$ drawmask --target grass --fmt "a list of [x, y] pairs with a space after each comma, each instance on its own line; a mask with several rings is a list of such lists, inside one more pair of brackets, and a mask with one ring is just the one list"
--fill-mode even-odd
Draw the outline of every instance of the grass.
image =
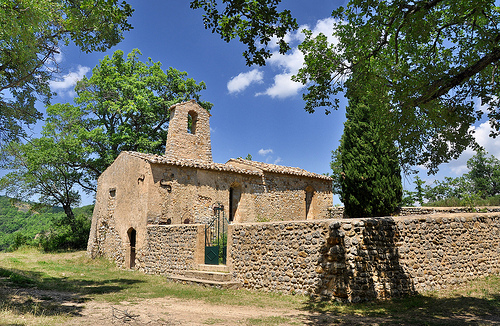
[[[241, 290], [225, 290], [180, 284], [171, 282], [164, 277], [156, 275], [146, 275], [140, 272], [120, 270], [107, 260], [101, 259], [92, 260], [86, 257], [84, 252], [73, 252], [50, 254], [44, 254], [32, 249], [25, 248], [12, 253], [0, 253], [0, 325], [51, 325], [67, 323], [82, 311], [82, 304], [91, 300], [113, 304], [125, 301], [134, 302], [149, 298], [172, 297], [187, 300], [198, 300], [213, 305], [229, 305], [244, 306], [253, 309], [269, 307], [288, 310], [303, 311], [310, 324], [333, 324], [348, 325], [352, 324], [405, 325], [488, 325], [500, 322], [500, 277], [496, 276], [487, 277], [450, 290], [422, 294], [412, 297], [370, 303], [348, 304], [315, 300], [302, 296], [290, 296]], [[289, 316], [271, 316], [273, 317], [247, 318], [246, 325], [303, 325]], [[204, 323], [216, 325], [222, 323], [220, 319], [209, 319]], [[36, 296], [31, 293], [43, 290], [47, 293]], [[54, 296], [64, 296], [57, 301], [52, 300]]]

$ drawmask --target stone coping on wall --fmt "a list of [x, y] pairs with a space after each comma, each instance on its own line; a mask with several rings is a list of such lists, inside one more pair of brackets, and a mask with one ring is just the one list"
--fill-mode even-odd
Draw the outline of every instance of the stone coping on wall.
[[[439, 214], [462, 213], [481, 213], [500, 212], [500, 206], [481, 206], [472, 208], [468, 207], [400, 207], [398, 212], [397, 212], [391, 217], [399, 216], [420, 215]], [[336, 206], [328, 208], [331, 218], [344, 218], [344, 207], [340, 206]]]

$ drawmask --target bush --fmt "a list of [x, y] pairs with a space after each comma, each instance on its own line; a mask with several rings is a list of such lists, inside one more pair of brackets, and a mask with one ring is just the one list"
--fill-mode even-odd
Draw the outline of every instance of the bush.
[[80, 214], [75, 216], [71, 226], [67, 222], [66, 216], [61, 217], [56, 223], [57, 227], [54, 231], [46, 233], [40, 236], [38, 242], [39, 245], [44, 251], [49, 252], [60, 250], [78, 250], [86, 248], [90, 231], [91, 221], [88, 217], [82, 214]]

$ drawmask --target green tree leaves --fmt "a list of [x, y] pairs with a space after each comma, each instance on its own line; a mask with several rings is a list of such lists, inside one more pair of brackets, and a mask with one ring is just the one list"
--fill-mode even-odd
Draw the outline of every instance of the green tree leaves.
[[[377, 112], [373, 117], [390, 126], [387, 131], [398, 147], [401, 166], [405, 171], [416, 165], [424, 165], [434, 174], [441, 163], [457, 158], [467, 147], [478, 148], [470, 127], [482, 117], [483, 113], [475, 108], [477, 98], [486, 109], [493, 130], [492, 135], [500, 135], [499, 85], [500, 35], [500, 11], [494, 0], [420, 0], [410, 1], [402, 0], [386, 1], [350, 0], [345, 7], [337, 8], [332, 15], [336, 20], [333, 33], [336, 43], [328, 43], [325, 35], [305, 31], [306, 38], [299, 47], [305, 58], [304, 66], [293, 79], [307, 86], [303, 96], [306, 111], [311, 112], [323, 107], [327, 114], [339, 107], [339, 98], [345, 93], [364, 98], [365, 104]], [[298, 27], [288, 12], [283, 19], [276, 10], [279, 0], [247, 1], [191, 1], [192, 8], [202, 8], [205, 12], [204, 20], [207, 27], [227, 41], [237, 37], [247, 46], [247, 64], [264, 64], [270, 53], [265, 48], [276, 35], [282, 52], [288, 48], [281, 32], [291, 32]], [[376, 94], [384, 94], [386, 105], [380, 105]], [[354, 70], [365, 72], [353, 74]]]
[[58, 133], [63, 131], [73, 133], [81, 143], [80, 147], [85, 149], [88, 159], [82, 157], [80, 163], [95, 180], [111, 164], [121, 151], [136, 151], [164, 155], [168, 123], [170, 117], [169, 107], [177, 103], [194, 99], [203, 107], [208, 110], [212, 107], [211, 103], [201, 100], [200, 92], [206, 88], [205, 82], [197, 83], [194, 79], [188, 78], [187, 74], [171, 67], [164, 72], [160, 62], [153, 62], [149, 57], [146, 62], [139, 61], [140, 51], [135, 49], [125, 57], [123, 52], [118, 50], [111, 57], [105, 56], [93, 70], [92, 77], [81, 80], [75, 88], [77, 94], [75, 107], [69, 105], [57, 106], [48, 109], [51, 130]]
[[402, 199], [401, 173], [397, 156], [397, 150], [393, 142], [384, 136], [385, 126], [380, 124], [373, 116], [373, 110], [364, 103], [362, 99], [350, 99], [346, 114], [347, 120], [344, 126], [344, 133], [338, 150], [334, 152], [332, 165], [334, 184], [334, 191], [339, 193], [345, 208], [346, 215], [352, 218], [363, 217], [386, 216], [395, 212]]
[[52, 95], [48, 83], [57, 68], [56, 56], [61, 46], [72, 41], [84, 52], [103, 51], [120, 42], [123, 37], [123, 32], [133, 28], [127, 21], [133, 11], [125, 1], [111, 0], [102, 1], [86, 0], [0, 0], [0, 134], [2, 143], [24, 135], [22, 124], [31, 124], [42, 117], [34, 107], [35, 101], [39, 98], [48, 103]]
[[281, 54], [291, 49], [285, 40], [287, 32], [298, 29], [298, 25], [296, 21], [291, 15], [289, 10], [278, 11], [278, 6], [281, 0], [251, 0], [231, 1], [223, 0], [220, 4], [215, 0], [193, 0], [190, 4], [191, 8], [204, 10], [203, 20], [206, 28], [218, 33], [224, 41], [228, 42], [233, 39], [237, 38], [249, 48], [243, 53], [248, 65], [256, 64], [261, 65], [265, 65], [265, 60], [271, 57], [271, 52], [267, 47], [273, 40], [278, 42]]

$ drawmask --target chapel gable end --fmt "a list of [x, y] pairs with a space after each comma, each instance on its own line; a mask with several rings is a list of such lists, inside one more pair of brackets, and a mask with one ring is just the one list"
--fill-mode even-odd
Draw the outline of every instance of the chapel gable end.
[[170, 109], [170, 119], [166, 145], [166, 150], [165, 155], [167, 159], [177, 160], [182, 159], [190, 159], [208, 163], [214, 162], [212, 160], [209, 119], [210, 114], [194, 100], [174, 105]]

